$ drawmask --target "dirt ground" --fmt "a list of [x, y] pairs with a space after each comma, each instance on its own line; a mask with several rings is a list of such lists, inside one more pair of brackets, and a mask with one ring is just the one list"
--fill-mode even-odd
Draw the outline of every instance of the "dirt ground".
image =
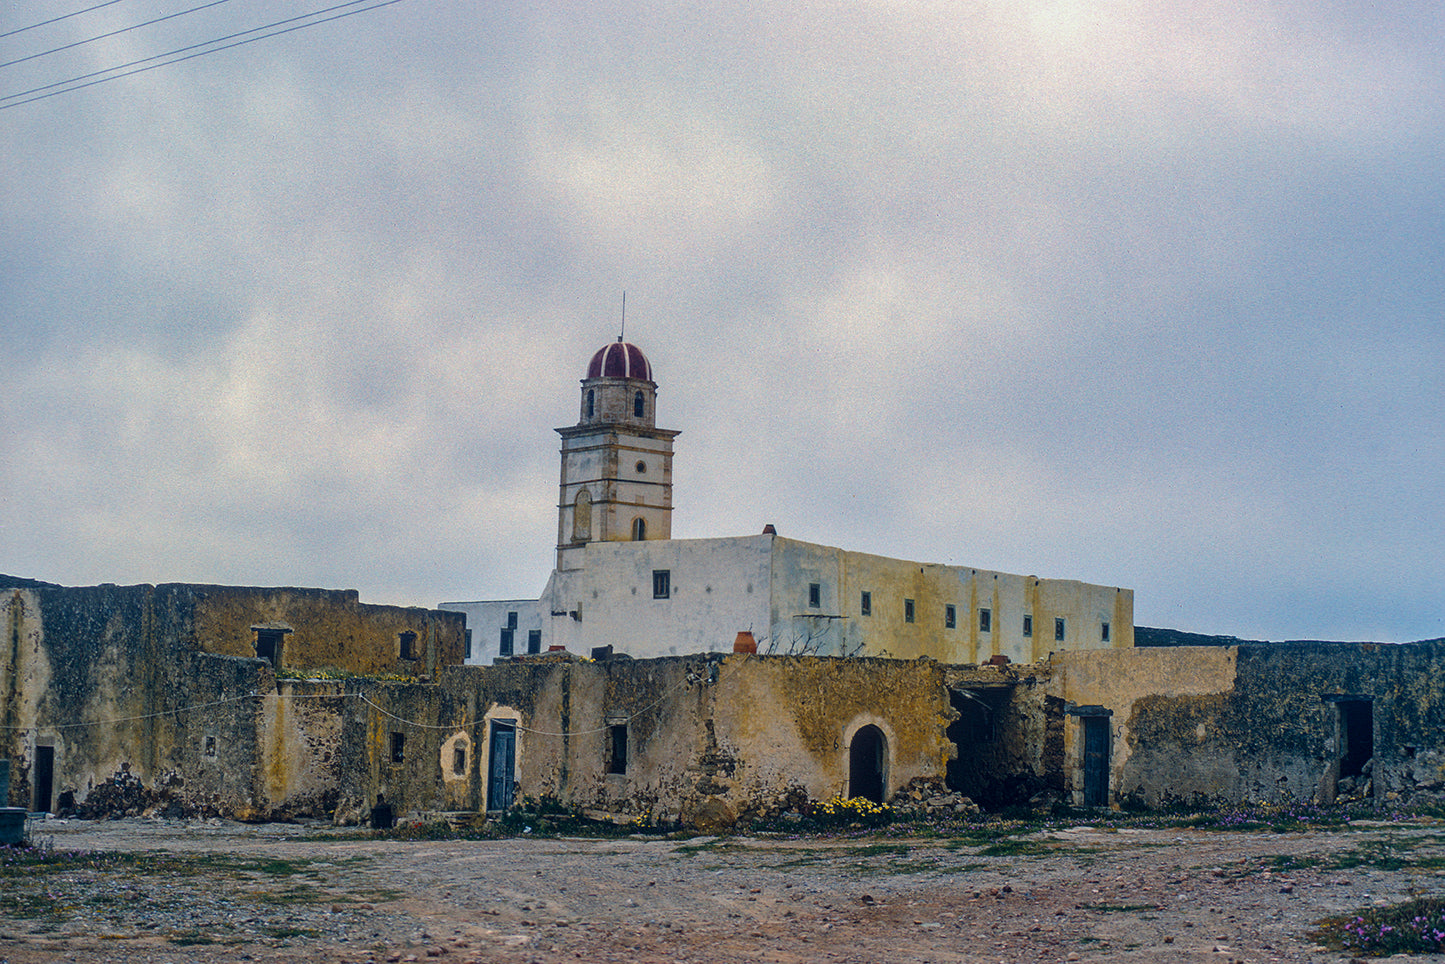
[[120, 867], [79, 861], [70, 869], [5, 876], [0, 894], [0, 962], [229, 962], [233, 961], [404, 962], [779, 962], [1337, 962], [1351, 958], [1318, 947], [1309, 934], [1321, 918], [1445, 889], [1445, 837], [1433, 824], [1381, 824], [1305, 834], [1072, 826], [989, 840], [968, 836], [925, 839], [756, 836], [419, 842], [369, 839], [313, 827], [132, 819], [112, 822], [53, 821], [37, 826], [37, 838], [58, 850], [119, 851], [132, 855]]

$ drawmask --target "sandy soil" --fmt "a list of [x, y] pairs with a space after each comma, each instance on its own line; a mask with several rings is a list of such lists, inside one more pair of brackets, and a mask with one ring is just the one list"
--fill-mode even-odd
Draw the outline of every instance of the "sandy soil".
[[[780, 962], [1333, 962], [1351, 959], [1319, 948], [1308, 934], [1322, 918], [1423, 893], [1444, 893], [1445, 838], [1435, 826], [1375, 824], [1345, 831], [1292, 834], [1072, 827], [1009, 838], [995, 849], [976, 839], [720, 837], [411, 842], [317, 835], [317, 827], [127, 820], [111, 822], [50, 821], [37, 830], [58, 849], [134, 852], [139, 858], [122, 869], [86, 869], [7, 880], [0, 898], [0, 961], [27, 964], [55, 961], [201, 962], [258, 961], [385, 962]], [[1380, 854], [1402, 855], [1404, 868], [1381, 870]], [[1285, 856], [1294, 857], [1294, 870], [1279, 870]]]

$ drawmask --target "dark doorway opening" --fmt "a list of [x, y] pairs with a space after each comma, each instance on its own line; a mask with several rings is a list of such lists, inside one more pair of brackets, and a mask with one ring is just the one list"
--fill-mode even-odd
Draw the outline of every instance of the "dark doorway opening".
[[850, 745], [849, 796], [866, 798], [878, 803], [884, 802], [885, 791], [886, 737], [876, 725], [866, 725], [856, 732]]
[[1361, 775], [1367, 762], [1373, 758], [1373, 706], [1370, 700], [1340, 700], [1338, 704], [1340, 725], [1340, 777], [1349, 777]]
[[513, 804], [515, 795], [515, 750], [516, 734], [515, 721], [494, 721], [490, 725], [487, 810], [492, 811], [508, 810]]
[[53, 789], [54, 761], [54, 746], [36, 746], [33, 776], [33, 812], [48, 812], [51, 808]]
[[1110, 736], [1110, 718], [1105, 716], [1087, 716], [1082, 718], [1084, 747], [1083, 754], [1083, 805], [1087, 807], [1102, 807], [1108, 805], [1109, 788]]

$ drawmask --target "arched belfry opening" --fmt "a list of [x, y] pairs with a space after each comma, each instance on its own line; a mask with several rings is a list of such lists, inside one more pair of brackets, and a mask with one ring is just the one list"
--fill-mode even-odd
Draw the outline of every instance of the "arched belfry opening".
[[849, 796], [865, 798], [878, 803], [884, 803], [886, 787], [887, 737], [880, 728], [871, 724], [862, 727], [854, 734], [849, 747]]
[[594, 353], [583, 379], [578, 424], [556, 429], [562, 437], [557, 569], [566, 570], [584, 566], [588, 543], [671, 539], [671, 465], [673, 442], [680, 432], [655, 427], [657, 385], [648, 359], [638, 347], [619, 339]]

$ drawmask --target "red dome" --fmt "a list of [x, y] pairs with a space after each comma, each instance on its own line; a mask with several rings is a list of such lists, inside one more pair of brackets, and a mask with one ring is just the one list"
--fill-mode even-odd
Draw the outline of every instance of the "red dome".
[[605, 346], [594, 355], [588, 367], [587, 378], [627, 378], [648, 381], [653, 380], [650, 364], [645, 356], [639, 348], [629, 343], [618, 341]]

